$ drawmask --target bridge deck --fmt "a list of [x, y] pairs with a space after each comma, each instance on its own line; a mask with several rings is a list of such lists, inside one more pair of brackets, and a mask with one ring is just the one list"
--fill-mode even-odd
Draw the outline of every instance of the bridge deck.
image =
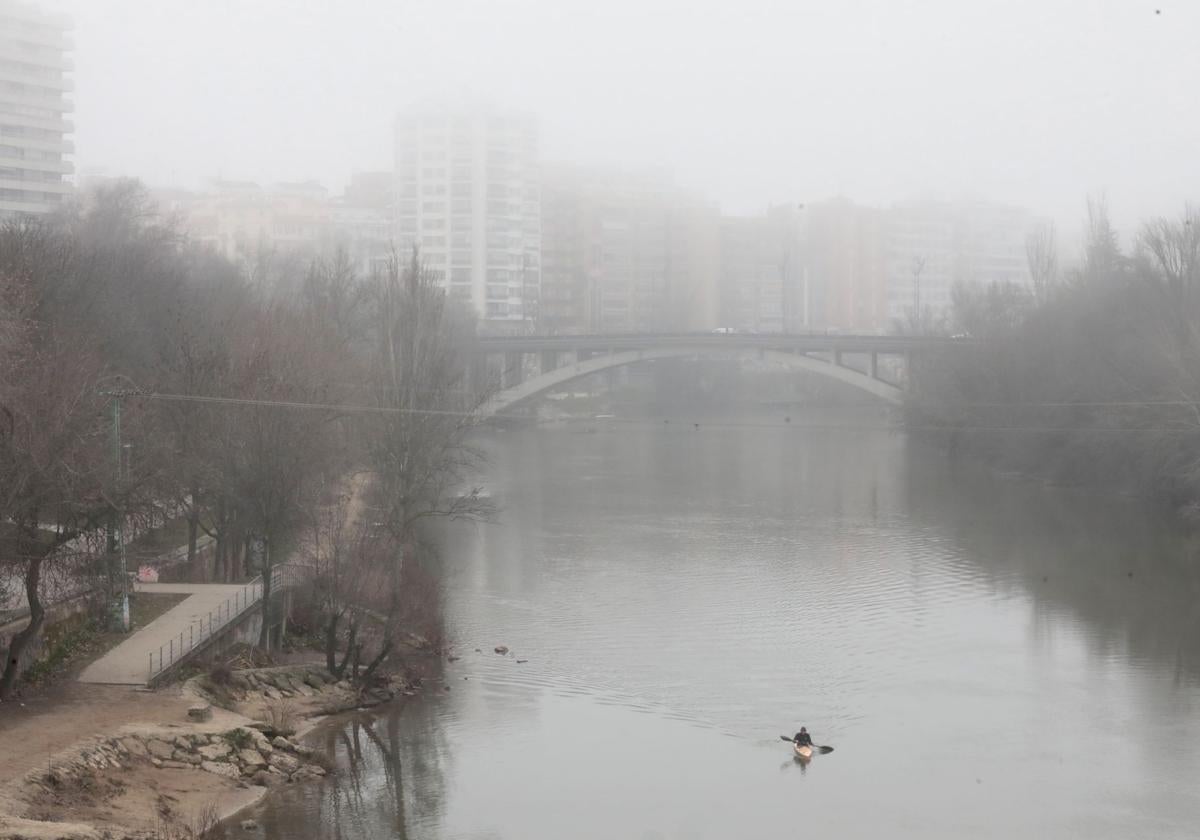
[[971, 343], [971, 339], [936, 336], [875, 335], [806, 333], [800, 334], [680, 333], [656, 335], [650, 334], [486, 336], [478, 338], [478, 349], [490, 353], [508, 352], [569, 351], [574, 350], [597, 351], [641, 349], [652, 347], [755, 348], [811, 352], [835, 350], [848, 353], [860, 352], [900, 353], [915, 349]]

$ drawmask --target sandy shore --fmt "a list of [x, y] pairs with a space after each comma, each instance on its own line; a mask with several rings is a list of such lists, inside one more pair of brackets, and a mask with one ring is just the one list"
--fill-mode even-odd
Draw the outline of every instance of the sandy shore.
[[[233, 770], [232, 776], [171, 760], [155, 762], [152, 757], [112, 753], [114, 738], [173, 743], [181, 736], [202, 745], [206, 738], [214, 741], [239, 728], [260, 725], [270, 701], [263, 690], [238, 691], [229, 709], [211, 705], [211, 719], [201, 722], [188, 720], [188, 707], [208, 702], [194, 682], [152, 692], [72, 683], [55, 696], [38, 703], [2, 709], [0, 717], [0, 838], [103, 837], [162, 837], [168, 829], [178, 834], [214, 818], [225, 819], [258, 802], [269, 790], [262, 774], [252, 775], [246, 767], [239, 778], [236, 762], [218, 769]], [[318, 690], [293, 691], [287, 699], [297, 737], [313, 728], [332, 710], [355, 706], [357, 695], [344, 684], [329, 684]], [[292, 782], [292, 774], [267, 767], [270, 785]]]

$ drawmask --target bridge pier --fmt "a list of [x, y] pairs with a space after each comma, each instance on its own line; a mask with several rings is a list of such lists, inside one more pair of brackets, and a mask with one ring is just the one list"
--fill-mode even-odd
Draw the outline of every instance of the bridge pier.
[[878, 352], [872, 351], [869, 355], [869, 376], [873, 379], [878, 379]]
[[830, 351], [832, 363], [836, 366], [840, 367], [843, 366], [842, 357], [842, 350], [835, 348]]
[[487, 356], [482, 354], [472, 354], [467, 364], [465, 375], [465, 385], [467, 393], [474, 398], [488, 390]]
[[523, 380], [523, 372], [524, 353], [519, 351], [512, 351], [504, 353], [504, 365], [502, 373], [502, 388], [510, 388], [520, 385]]
[[544, 350], [540, 352], [540, 358], [539, 373], [543, 375], [551, 372], [558, 368], [558, 351], [552, 350]]

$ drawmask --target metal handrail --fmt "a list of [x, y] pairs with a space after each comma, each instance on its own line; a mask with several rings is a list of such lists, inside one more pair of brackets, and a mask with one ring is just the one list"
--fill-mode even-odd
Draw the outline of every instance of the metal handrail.
[[[213, 610], [196, 622], [190, 623], [187, 630], [160, 646], [157, 652], [157, 668], [154, 651], [149, 652], [148, 683], [191, 653], [200, 645], [211, 638], [248, 611], [262, 600], [262, 575], [258, 575]], [[291, 564], [282, 564], [272, 567], [272, 592], [278, 592], [295, 585], [296, 571]]]

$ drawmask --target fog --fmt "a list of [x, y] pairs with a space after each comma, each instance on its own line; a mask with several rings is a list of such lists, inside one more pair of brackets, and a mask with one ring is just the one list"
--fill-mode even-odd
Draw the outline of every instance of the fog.
[[1200, 23], [1200, 6], [1169, 0], [972, 0], [773, 2], [766, 0], [615, 0], [601, 4], [559, 0], [354, 0], [338, 3], [309, 0], [59, 0], [75, 21], [77, 161], [81, 171], [136, 175], [155, 185], [193, 185], [213, 175], [262, 181], [316, 178], [335, 190], [356, 170], [390, 167], [392, 121], [397, 110], [418, 100], [489, 102], [538, 114], [545, 159], [670, 167], [678, 180], [736, 212], [757, 210], [771, 202], [812, 201], [838, 195], [877, 205], [914, 197], [977, 197], [1017, 204], [1059, 219], [1061, 229], [1077, 228], [1086, 194], [1107, 193], [1117, 225], [1125, 230], [1151, 214], [1175, 212], [1196, 183], [1191, 162], [1200, 132], [1191, 92], [1200, 64], [1193, 40]]

